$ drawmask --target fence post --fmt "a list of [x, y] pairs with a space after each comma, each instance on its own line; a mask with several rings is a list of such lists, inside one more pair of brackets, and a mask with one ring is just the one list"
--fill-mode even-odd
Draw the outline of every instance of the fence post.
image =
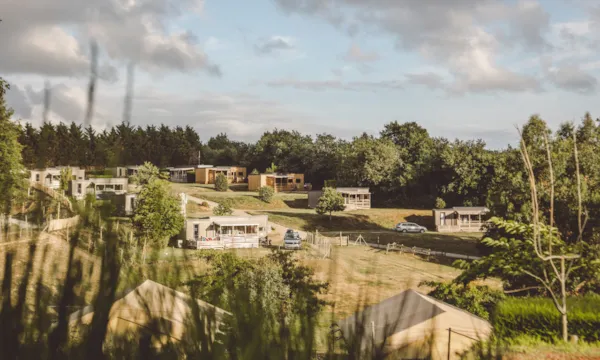
[[447, 359], [450, 360], [451, 348], [451, 328], [449, 328], [448, 331], [449, 331], [448, 336], [448, 352]]

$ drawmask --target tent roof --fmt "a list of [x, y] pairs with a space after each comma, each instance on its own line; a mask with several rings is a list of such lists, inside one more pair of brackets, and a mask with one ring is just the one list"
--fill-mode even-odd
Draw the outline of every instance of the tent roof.
[[[141, 309], [148, 312], [159, 314], [169, 312], [173, 315], [173, 305], [174, 301], [179, 300], [187, 304], [191, 301], [191, 297], [188, 295], [150, 280], [146, 280], [135, 289], [129, 289], [119, 295], [115, 296], [115, 301], [111, 308], [111, 313], [115, 311], [120, 312], [130, 309]], [[201, 309], [208, 310], [215, 310], [217, 316], [230, 315], [228, 312], [204, 301], [196, 299], [196, 302]], [[88, 314], [93, 313], [93, 306], [90, 305], [70, 315], [69, 322], [73, 322], [77, 321]]]
[[[368, 346], [372, 337], [376, 344], [381, 344], [391, 336], [430, 320], [445, 313], [453, 313], [461, 318], [465, 318], [465, 327], [472, 323], [467, 319], [476, 319], [486, 321], [468, 312], [438, 300], [422, 294], [414, 290], [409, 289], [383, 301], [368, 307], [362, 311], [338, 322], [339, 326], [346, 341], [350, 342], [358, 338], [361, 338], [361, 347]], [[437, 326], [446, 326], [441, 323]]]

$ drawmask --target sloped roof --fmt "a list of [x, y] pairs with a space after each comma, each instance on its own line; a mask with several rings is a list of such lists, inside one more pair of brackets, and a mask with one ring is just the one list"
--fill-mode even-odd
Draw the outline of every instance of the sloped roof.
[[[466, 328], [472, 326], [476, 328], [478, 323], [490, 323], [468, 312], [413, 290], [409, 289], [379, 303], [370, 306], [359, 312], [352, 315], [347, 318], [337, 322], [345, 339], [349, 344], [354, 340], [360, 339], [360, 346], [364, 349], [372, 343], [379, 344], [383, 343], [392, 335], [408, 330], [421, 324], [430, 321], [439, 316], [451, 315], [465, 321], [462, 325]], [[445, 328], [449, 325], [442, 321], [435, 325], [440, 328]]]
[[[146, 280], [136, 288], [125, 291], [122, 296], [116, 296], [116, 299], [111, 308], [111, 315], [116, 313], [121, 317], [128, 313], [133, 313], [142, 311], [151, 315], [159, 317], [163, 314], [167, 314], [171, 317], [179, 321], [183, 321], [188, 313], [189, 309], [189, 304], [193, 299], [188, 295], [150, 280]], [[81, 320], [85, 323], [85, 318], [90, 318], [94, 307], [90, 305], [70, 315], [69, 322], [75, 322]], [[206, 310], [214, 310], [217, 318], [229, 313], [222, 309], [201, 300], [196, 299], [199, 308]]]
[[347, 318], [337, 322], [347, 341], [356, 336], [372, 338], [374, 329], [374, 337], [375, 343], [380, 343], [393, 334], [400, 332], [418, 324], [427, 321], [444, 312], [440, 307], [436, 306], [436, 304], [426, 300], [421, 294], [413, 290], [407, 290], [403, 292], [374, 305], [369, 306], [362, 311], [354, 314]]
[[488, 208], [484, 207], [453, 207], [452, 209], [458, 213], [458, 214], [471, 215], [476, 215], [480, 214], [482, 215], [490, 211]]

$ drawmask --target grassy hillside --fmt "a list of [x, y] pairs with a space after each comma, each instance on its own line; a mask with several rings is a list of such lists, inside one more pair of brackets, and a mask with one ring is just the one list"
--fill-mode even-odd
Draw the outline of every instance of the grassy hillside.
[[406, 221], [415, 222], [431, 229], [432, 225], [432, 221], [431, 211], [425, 210], [399, 209], [376, 209], [360, 210], [336, 213], [332, 217], [331, 222], [328, 216], [319, 215], [312, 209], [293, 209], [278, 211], [261, 211], [261, 213], [267, 214], [275, 222], [290, 227], [302, 230], [311, 231], [317, 230], [322, 231], [330, 231], [373, 230], [391, 230], [396, 223]]

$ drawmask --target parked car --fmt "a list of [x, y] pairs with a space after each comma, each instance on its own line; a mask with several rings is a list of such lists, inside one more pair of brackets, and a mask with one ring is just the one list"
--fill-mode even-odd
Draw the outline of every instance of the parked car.
[[288, 230], [285, 235], [284, 238], [284, 249], [300, 249], [301, 247], [301, 238], [298, 232], [292, 230]]
[[427, 228], [414, 223], [404, 222], [397, 224], [394, 229], [394, 230], [405, 233], [411, 232], [416, 233], [423, 233], [428, 230], [427, 229]]

